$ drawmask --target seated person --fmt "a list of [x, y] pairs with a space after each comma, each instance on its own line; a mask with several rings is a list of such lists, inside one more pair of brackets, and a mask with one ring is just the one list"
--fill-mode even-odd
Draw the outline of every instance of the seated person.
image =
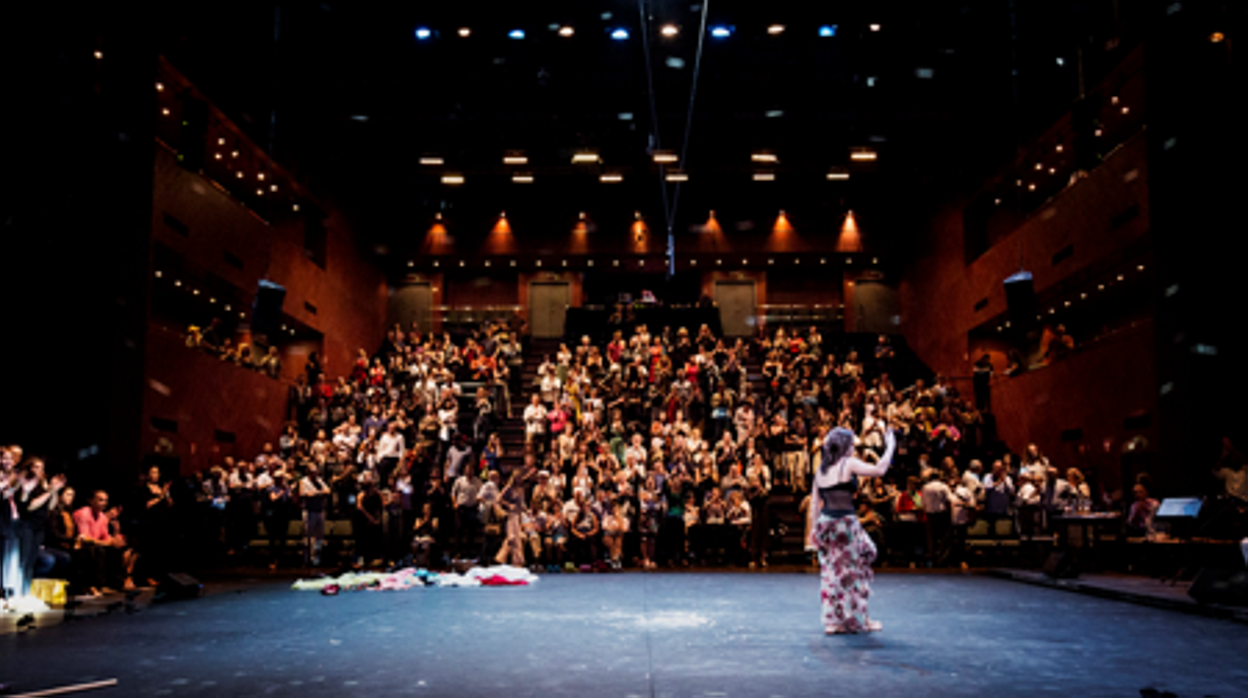
[[1127, 535], [1134, 537], [1147, 536], [1153, 529], [1153, 521], [1159, 505], [1159, 501], [1150, 497], [1146, 485], [1138, 482], [1133, 489], [1134, 500], [1129, 509], [1126, 522]]
[[[105, 490], [96, 490], [89, 504], [78, 509], [73, 516], [82, 555], [84, 583], [91, 595], [98, 596], [107, 590], [110, 562], [117, 554], [126, 559], [128, 552], [124, 538], [113, 533], [113, 518], [109, 514], [109, 496]], [[134, 589], [133, 579], [126, 574], [123, 587], [127, 589]]]

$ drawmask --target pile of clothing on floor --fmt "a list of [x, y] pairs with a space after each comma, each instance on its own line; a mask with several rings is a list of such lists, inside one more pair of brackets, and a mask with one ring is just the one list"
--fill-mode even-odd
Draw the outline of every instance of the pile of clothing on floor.
[[336, 595], [341, 592], [365, 590], [382, 591], [399, 591], [429, 587], [521, 586], [536, 582], [539, 577], [525, 568], [501, 565], [489, 567], [472, 567], [463, 574], [434, 572], [421, 568], [404, 568], [389, 573], [369, 572], [351, 572], [335, 577], [325, 577], [296, 581], [292, 586], [293, 590], [308, 591], [319, 591], [324, 595]]

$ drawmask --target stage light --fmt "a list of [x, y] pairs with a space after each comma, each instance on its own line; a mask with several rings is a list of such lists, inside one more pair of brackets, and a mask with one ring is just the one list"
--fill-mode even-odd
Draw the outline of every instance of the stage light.
[[868, 76], [866, 79], [866, 83], [868, 87], [874, 87], [877, 79], [875, 76]]
[[575, 153], [572, 158], [572, 163], [577, 164], [598, 163], [600, 159], [597, 153], [589, 152]]
[[1121, 113], [1125, 115], [1129, 113], [1129, 107], [1125, 106], [1121, 108]]
[[1099, 137], [1103, 135], [1103, 133], [1102, 129], [1097, 128], [1094, 132], [1095, 137]]
[[510, 260], [510, 265], [511, 267], [515, 267], [517, 264], [516, 260], [512, 259], [514, 260]]
[[1069, 301], [1065, 301], [1064, 304], [1065, 307], [1069, 307], [1071, 304], [1071, 302]]
[[421, 157], [418, 162], [422, 165], [439, 166], [444, 164], [444, 159], [440, 157]]
[[1038, 171], [1042, 170], [1043, 166], [1041, 162], [1036, 162], [1034, 168], [1037, 172]]
[[1064, 65], [1064, 58], [1062, 57], [1056, 57], [1056, 62], [1059, 67]]
[[761, 182], [764, 181], [775, 181], [775, 173], [753, 173], [753, 181]]
[[169, 116], [171, 112], [168, 108], [162, 108], [161, 113], [165, 116]]
[[1214, 43], [1218, 43], [1222, 42], [1225, 38], [1223, 33], [1219, 32], [1212, 32], [1209, 37], [1210, 42]]
[[181, 287], [182, 283], [180, 280], [175, 280], [174, 285], [176, 287]]
[[509, 165], [524, 165], [528, 163], [528, 158], [525, 156], [514, 155], [516, 156], [505, 156], [503, 159], [504, 164]]
[[825, 38], [836, 37], [837, 25], [824, 25], [819, 28], [818, 33], [819, 36]]
[[768, 163], [778, 163], [778, 156], [772, 153], [757, 152], [751, 154], [751, 159], [753, 162]]
[[1105, 289], [1105, 285], [1103, 284], [1098, 284], [1098, 291], [1102, 291]]
[[690, 179], [688, 175], [684, 173], [668, 173], [666, 176], [666, 182], [686, 182]]
[[732, 33], [732, 28], [722, 25], [711, 27], [710, 32], [711, 36], [718, 39], [728, 38]]
[[520, 29], [514, 29], [508, 33], [508, 37], [514, 40], [522, 40], [525, 38], [525, 34], [524, 30]]
[[566, 267], [567, 265], [567, 260], [561, 260], [561, 266]]
[[466, 38], [470, 36], [471, 32], [470, 28], [465, 27], [458, 29], [458, 36], [462, 38]]
[[214, 159], [218, 160], [222, 160], [223, 158], [222, 154], [219, 152], [215, 152], [214, 155]]
[[264, 192], [263, 188], [258, 188], [256, 191], [257, 196], [262, 196]]
[[529, 184], [534, 182], [534, 177], [531, 175], [513, 175], [512, 179], [512, 183]]
[[240, 310], [239, 317], [241, 318], [245, 318], [245, 312], [241, 311]]
[[292, 336], [296, 334], [296, 332], [294, 328], [290, 328], [289, 332]]
[[674, 56], [670, 56], [665, 59], [665, 65], [674, 69], [681, 69], [685, 67], [685, 61], [681, 58]]
[[1059, 153], [1063, 152], [1064, 148], [1063, 144], [1059, 144], [1055, 146], [1055, 151]]
[[231, 311], [232, 309], [231, 305], [228, 304], [224, 305], [223, 310], [227, 312]]
[[1001, 204], [1001, 200], [1000, 198], [996, 198], [995, 200], [994, 198], [994, 205], [999, 205]]
[[1050, 167], [1048, 171], [1049, 174], [1051, 175], [1055, 174], [1056, 171], [1055, 168]]
[[773, 36], [782, 34], [786, 28], [784, 25], [778, 24], [774, 24], [769, 26], [767, 31], [769, 35], [773, 35]]
[[874, 151], [868, 150], [858, 150], [851, 153], [851, 160], [863, 162], [877, 160], [878, 156]]
[[1123, 281], [1125, 277], [1123, 277], [1125, 276], [1121, 274], [1117, 276], [1117, 280], [1119, 281]]
[[542, 263], [540, 259], [539, 259], [535, 261], [535, 266], [540, 267], [542, 266]]
[[446, 175], [441, 177], [441, 183], [448, 185], [458, 185], [463, 184], [465, 180], [463, 176], [459, 175]]
[[101, 51], [97, 50], [94, 52], [94, 56], [98, 61], [98, 59], [102, 59], [103, 55]]
[[622, 121], [630, 121], [634, 119], [634, 114], [625, 112], [626, 113], [619, 113], [617, 116], [618, 119]]
[[574, 28], [570, 26], [563, 26], [558, 29], [558, 34], [562, 37], [568, 38], [573, 36], [575, 32]]
[[432, 35], [431, 30], [425, 27], [420, 27], [415, 30], [415, 35], [418, 40], [425, 40], [429, 39]]
[[1036, 187], [1036, 183], [1032, 183], [1028, 185], [1028, 190], [1031, 191], [1035, 191]]
[[660, 31], [661, 35], [669, 38], [677, 36], [679, 33], [679, 28], [672, 24], [667, 24], [662, 27]]
[[263, 181], [265, 179], [265, 175], [262, 171], [261, 173], [258, 173], [257, 178], [259, 181]]
[[643, 259], [638, 261], [638, 266], [640, 267], [644, 267], [645, 260]]
[[586, 220], [586, 216], [587, 216], [586, 212], [582, 211], [578, 213], [578, 219], [584, 221], [582, 220]]
[[590, 259], [586, 261], [586, 263], [588, 267], [593, 267], [594, 265], [594, 260]]
[[214, 304], [217, 302], [214, 296], [209, 298], [209, 303]]
[[272, 184], [270, 188], [270, 190], [274, 192], [278, 191], [278, 185], [276, 184]]
[[619, 265], [619, 260], [613, 260], [612, 264], [614, 265], [612, 266], [618, 267]]
[[414, 262], [413, 260], [409, 260], [407, 264], [409, 268], [410, 267], [414, 267]]
[[1080, 294], [1080, 296], [1081, 300], [1087, 298], [1087, 294], [1088, 293], [1084, 292]]
[[233, 150], [231, 153], [231, 158], [235, 158], [239, 157], [239, 153], [240, 154], [238, 150]]
[[1145, 270], [1145, 265], [1142, 264], [1137, 266], [1137, 271], [1141, 271], [1141, 272]]
[[874, 23], [869, 25], [869, 27], [870, 31], [875, 32], [879, 32], [881, 29], [881, 25], [879, 24]]
[[742, 265], [748, 265], [748, 259], [743, 259], [742, 261]]
[[721, 266], [722, 266], [722, 259], [717, 259], [716, 261], [716, 265]]
[[616, 174], [604, 174], [600, 176], [600, 183], [617, 183], [622, 182], [623, 178], [622, 175]]
[[669, 151], [658, 151], [653, 154], [653, 162], [660, 164], [667, 164], [679, 162], [679, 158], [676, 154]]
[[767, 261], [767, 264], [770, 265], [774, 265], [774, 260], [773, 258], [769, 258]]
[[1048, 312], [1049, 312], [1050, 315], [1055, 314], [1056, 311], [1055, 308], [1050, 308]]
[[934, 76], [934, 70], [931, 68], [924, 67], [916, 68], [916, 77], [920, 79], [932, 79]]
[[160, 278], [163, 276], [163, 272], [159, 270], [155, 270], [154, 274], [156, 278]]
[[292, 210], [296, 212], [300, 211], [299, 210], [299, 205], [297, 204], [293, 204], [292, 206]]
[[1110, 99], [1110, 103], [1113, 105], [1117, 105], [1119, 102], [1119, 97], [1116, 95], [1112, 95]]
[[155, 85], [157, 91], [163, 91], [164, 87], [163, 83], [159, 82], [158, 81]]
[[784, 110], [769, 110], [764, 113], [765, 118], [778, 118], [784, 116]]
[[628, 30], [624, 28], [617, 28], [611, 32], [610, 36], [613, 40], [620, 41], [626, 40], [630, 38], [630, 34]]
[[486, 268], [491, 267], [491, 261], [489, 260], [485, 260], [484, 265]]
[[823, 265], [827, 264], [826, 263], [826, 258], [821, 258], [820, 260], [820, 264]]
[[852, 257], [847, 257], [846, 260], [846, 264], [848, 265], [852, 264]]
[[849, 172], [837, 171], [832, 171], [826, 174], [826, 178], [830, 181], [841, 181], [848, 180], [850, 176]]
[[217, 143], [218, 145], [223, 146], [227, 143], [226, 142], [225, 138], [221, 137], [217, 139]]
[[242, 179], [244, 176], [244, 174], [241, 170], [236, 172], [236, 175], [238, 179]]

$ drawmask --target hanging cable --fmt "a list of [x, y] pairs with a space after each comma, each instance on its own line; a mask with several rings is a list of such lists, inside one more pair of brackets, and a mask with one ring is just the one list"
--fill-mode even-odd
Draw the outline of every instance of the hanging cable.
[[[699, 74], [702, 60], [708, 13], [709, 0], [703, 0], [698, 43], [696, 54], [685, 128], [682, 145], [680, 160], [681, 172], [687, 172], [687, 154], [690, 141]], [[676, 212], [679, 202], [681, 183], [677, 182], [674, 189], [672, 206], [667, 212], [667, 221], [669, 260], [669, 274], [674, 274], [675, 264], [675, 254], [673, 229]]]
[[[661, 148], [660, 130], [654, 86], [651, 56], [649, 41], [649, 20], [645, 7], [645, 0], [638, 0], [638, 7], [640, 16], [642, 45], [646, 72], [651, 123], [651, 135], [652, 143], [651, 154]], [[670, 220], [670, 207], [668, 190], [666, 185], [665, 164], [659, 163], [659, 176], [665, 220]], [[668, 279], [674, 272], [674, 251], [671, 247], [671, 232], [669, 223], [668, 230], [669, 234], [668, 253], [669, 262], [668, 269]]]

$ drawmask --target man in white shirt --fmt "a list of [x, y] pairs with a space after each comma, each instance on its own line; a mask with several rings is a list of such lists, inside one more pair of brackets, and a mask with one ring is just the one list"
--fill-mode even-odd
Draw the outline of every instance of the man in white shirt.
[[386, 431], [379, 437], [377, 454], [378, 464], [379, 486], [383, 488], [388, 487], [389, 479], [391, 474], [405, 455], [405, 443], [403, 434], [398, 431], [399, 422], [392, 420], [387, 423]]
[[928, 480], [921, 490], [921, 498], [927, 525], [927, 550], [929, 567], [943, 563], [948, 551], [948, 539], [952, 523], [952, 501], [955, 495], [948, 484], [941, 480], [938, 472], [932, 469], [928, 476]]
[[530, 403], [525, 409], [523, 416], [525, 426], [526, 444], [531, 444], [540, 451], [544, 451], [544, 445], [546, 426], [546, 409], [541, 402], [541, 395], [535, 393], [532, 397]]
[[985, 495], [984, 485], [981, 480], [982, 474], [982, 462], [978, 460], [971, 460], [966, 471], [963, 473], [960, 484], [968, 490], [976, 503], [982, 503]]

